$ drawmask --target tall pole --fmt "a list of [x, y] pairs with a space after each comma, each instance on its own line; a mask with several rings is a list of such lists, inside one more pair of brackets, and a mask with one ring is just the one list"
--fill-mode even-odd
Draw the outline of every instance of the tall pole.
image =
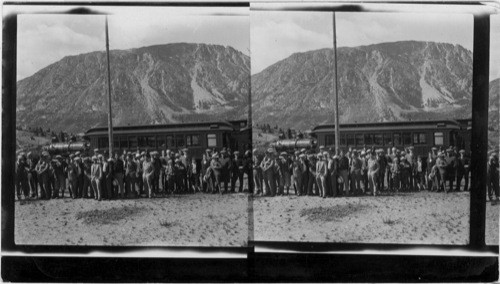
[[109, 46], [108, 24], [108, 19], [106, 15], [105, 22], [105, 27], [106, 43], [107, 65], [108, 88], [108, 128], [109, 154], [109, 158], [111, 158], [113, 153], [113, 133], [112, 114], [112, 110], [111, 89], [111, 82], [110, 67]]
[[335, 152], [338, 156], [339, 152], [339, 141], [340, 137], [339, 120], [338, 100], [337, 79], [337, 53], [336, 30], [336, 23], [335, 12], [333, 12], [333, 61], [334, 67], [333, 88], [335, 100], [335, 131], [334, 135], [335, 139]]

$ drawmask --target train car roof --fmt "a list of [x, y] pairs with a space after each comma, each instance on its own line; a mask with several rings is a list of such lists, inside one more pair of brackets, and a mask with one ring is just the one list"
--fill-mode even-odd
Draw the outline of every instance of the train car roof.
[[[113, 127], [114, 134], [141, 133], [159, 133], [167, 131], [172, 132], [191, 132], [213, 130], [225, 130], [234, 131], [234, 126], [229, 122], [224, 122], [219, 121], [215, 122], [195, 122], [191, 123], [169, 124], [142, 125], [126, 126], [117, 126]], [[85, 134], [85, 136], [99, 135], [103, 134], [107, 134], [108, 127], [96, 127], [88, 130]]]
[[[446, 127], [450, 127], [460, 129], [460, 123], [454, 120], [444, 120], [432, 121], [408, 121], [386, 122], [360, 123], [341, 124], [340, 129], [348, 130], [367, 131], [373, 131], [394, 130], [394, 128], [399, 128], [403, 126], [408, 130], [425, 129], [438, 129]], [[332, 132], [335, 128], [334, 124], [326, 124], [324, 125], [319, 125], [313, 128], [311, 132], [314, 133]]]

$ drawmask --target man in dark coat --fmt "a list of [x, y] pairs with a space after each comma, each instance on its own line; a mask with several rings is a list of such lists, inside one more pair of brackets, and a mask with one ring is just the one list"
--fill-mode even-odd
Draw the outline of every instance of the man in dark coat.
[[462, 179], [465, 179], [465, 183], [464, 186], [463, 191], [467, 191], [470, 189], [468, 188], [469, 182], [469, 172], [470, 160], [469, 158], [465, 156], [465, 149], [464, 151], [463, 149], [459, 151], [460, 156], [457, 160], [457, 174], [456, 187], [456, 191], [460, 191]]

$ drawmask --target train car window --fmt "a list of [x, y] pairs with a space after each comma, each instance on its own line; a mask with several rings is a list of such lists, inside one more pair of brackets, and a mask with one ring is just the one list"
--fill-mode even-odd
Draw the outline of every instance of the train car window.
[[366, 143], [364, 143], [364, 138], [363, 134], [355, 134], [355, 140], [356, 146], [362, 146]]
[[199, 140], [199, 135], [187, 135], [186, 138], [186, 145], [189, 146], [200, 146]]
[[356, 145], [355, 144], [354, 136], [352, 134], [348, 134], [347, 136], [346, 134], [347, 141], [347, 145], [352, 146]]
[[434, 135], [434, 145], [444, 145], [444, 136], [443, 132], [435, 132]]
[[129, 148], [134, 149], [138, 147], [138, 141], [136, 136], [129, 136], [128, 138], [129, 144]]
[[416, 144], [426, 144], [426, 134], [424, 133], [413, 133], [413, 143]]
[[147, 142], [146, 137], [138, 137], [138, 147], [141, 147], [142, 148], [147, 146]]
[[402, 136], [403, 140], [403, 144], [406, 145], [410, 145], [412, 144], [411, 133], [407, 132], [403, 132]]
[[175, 144], [174, 139], [172, 135], [167, 135], [166, 138], [166, 142], [167, 148], [174, 148], [175, 146]]
[[101, 137], [99, 138], [98, 139], [98, 148], [106, 148], [110, 145], [107, 144], [109, 143], [108, 141], [108, 137]]
[[216, 147], [217, 145], [217, 143], [216, 134], [207, 134], [207, 146], [210, 147]]
[[335, 142], [334, 143], [335, 139], [335, 135], [329, 134], [330, 135], [325, 135], [325, 146], [333, 146]]
[[340, 135], [340, 144], [341, 146], [345, 146], [346, 144], [346, 139], [345, 135]]
[[383, 133], [384, 145], [391, 146], [392, 146], [393, 142], [391, 133], [385, 133], [384, 135]]
[[178, 148], [183, 147], [185, 146], [185, 142], [184, 137], [183, 135], [177, 135], [175, 136], [176, 144], [176, 145]]
[[381, 134], [374, 134], [374, 144], [378, 146], [382, 146], [383, 144], [383, 135]]
[[165, 136], [161, 135], [160, 135], [156, 137], [157, 145], [158, 148], [160, 148], [164, 149], [166, 146]]
[[113, 147], [116, 149], [120, 147], [119, 144], [120, 144], [119, 141], [120, 138], [119, 137], [115, 137], [113, 141]]
[[393, 136], [394, 139], [393, 140], [394, 146], [400, 146], [402, 145], [401, 134], [399, 133], [394, 133]]
[[147, 147], [154, 148], [156, 148], [156, 137], [154, 136], [148, 136], [147, 139]]
[[373, 134], [364, 134], [364, 141], [366, 145], [372, 145], [373, 143]]

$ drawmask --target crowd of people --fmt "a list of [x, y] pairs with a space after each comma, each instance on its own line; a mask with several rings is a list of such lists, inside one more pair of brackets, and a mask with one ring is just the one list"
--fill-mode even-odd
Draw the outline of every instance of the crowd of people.
[[[260, 195], [272, 196], [290, 194], [291, 188], [297, 196], [316, 195], [324, 198], [330, 197], [371, 194], [376, 195], [386, 191], [419, 191], [424, 190], [440, 192], [461, 191], [469, 191], [470, 161], [463, 150], [458, 151], [455, 147], [444, 149], [433, 148], [426, 157], [415, 155], [413, 147], [402, 150], [392, 147], [387, 155], [383, 149], [350, 149], [346, 152], [342, 151], [337, 155], [321, 146], [317, 153], [303, 149], [290, 154], [286, 152], [277, 153], [270, 147], [262, 156], [255, 148], [252, 154], [249, 150], [242, 154], [224, 148], [219, 151], [208, 149], [201, 157], [191, 157], [187, 148], [177, 152], [169, 150], [115, 153], [114, 157], [110, 157], [106, 152], [101, 153], [95, 148], [93, 156], [77, 152], [64, 157], [60, 155], [53, 157], [45, 150], [38, 159], [31, 153], [19, 153], [16, 165], [16, 193], [19, 200], [31, 198], [51, 199], [64, 197], [66, 190], [71, 198], [93, 198], [97, 200], [161, 196], [174, 193], [178, 194], [199, 192], [216, 193], [236, 192], [236, 183], [240, 192], [246, 191]], [[487, 166], [488, 178], [487, 182], [489, 199], [499, 199], [499, 164], [497, 154], [491, 154]], [[247, 178], [247, 187], [244, 191], [244, 178], [245, 174]]]
[[[372, 194], [376, 195], [384, 191], [420, 191], [424, 190], [440, 192], [463, 191], [469, 191], [470, 159], [465, 154], [464, 150], [457, 151], [456, 146], [445, 149], [433, 147], [426, 157], [415, 155], [413, 146], [400, 150], [396, 148], [389, 149], [387, 155], [383, 149], [350, 149], [346, 152], [340, 151], [339, 155], [335, 155], [332, 150], [326, 150], [324, 146], [320, 146], [318, 153], [304, 149], [290, 154], [286, 152], [276, 153], [273, 148], [268, 148], [263, 157], [254, 151], [253, 160], [253, 174], [256, 194], [271, 196], [290, 194], [290, 188], [297, 195], [316, 195], [324, 198], [329, 197]], [[488, 195], [491, 201], [493, 193], [498, 201], [498, 154], [492, 154], [488, 163]]]
[[177, 152], [169, 150], [133, 152], [125, 151], [121, 154], [115, 153], [113, 157], [95, 148], [93, 156], [78, 152], [66, 156], [58, 155], [52, 156], [46, 151], [42, 152], [39, 158], [31, 153], [19, 153], [16, 165], [16, 194], [18, 199], [41, 199], [64, 198], [66, 190], [71, 198], [92, 198], [98, 200], [105, 200], [142, 197], [149, 198], [171, 194], [193, 193], [197, 192], [218, 193], [236, 192], [236, 182], [240, 193], [244, 191], [244, 174], [250, 182], [246, 190], [251, 190], [251, 150], [241, 154], [237, 151], [232, 154], [230, 149], [223, 148], [219, 151], [209, 149], [200, 157], [192, 157], [187, 148]]

